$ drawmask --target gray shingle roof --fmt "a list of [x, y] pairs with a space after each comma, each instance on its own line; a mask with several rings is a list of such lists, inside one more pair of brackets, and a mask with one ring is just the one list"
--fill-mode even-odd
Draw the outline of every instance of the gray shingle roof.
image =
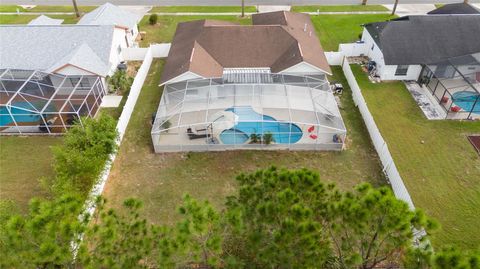
[[480, 10], [477, 9], [471, 5], [467, 3], [456, 3], [452, 4], [447, 4], [440, 7], [427, 13], [428, 14], [434, 15], [449, 14], [480, 14]]
[[[78, 65], [91, 68], [95, 72], [100, 72], [105, 66], [109, 67], [109, 61], [113, 37], [114, 25], [60, 25], [56, 26], [48, 25], [5, 25], [0, 27], [0, 69], [9, 68], [16, 69], [39, 70], [48, 70], [68, 61], [73, 61]], [[100, 60], [104, 64], [94, 68], [92, 65]], [[105, 71], [98, 75], [107, 75]], [[81, 47], [84, 44], [90, 48]], [[85, 54], [89, 52], [91, 56]]]
[[105, 3], [94, 10], [86, 14], [79, 20], [78, 25], [114, 25], [131, 29], [140, 21], [141, 17], [136, 14], [131, 13], [120, 8], [114, 5], [109, 3]]
[[109, 70], [107, 66], [96, 54], [87, 44], [83, 43], [68, 54], [47, 70], [50, 73], [54, 73], [61, 68], [66, 65], [72, 65], [79, 68], [83, 69], [95, 74], [102, 75], [106, 74]]
[[432, 64], [450, 58], [480, 52], [480, 15], [450, 15], [438, 16], [424, 15], [422, 16], [408, 16], [385, 22], [372, 23], [365, 25], [365, 27], [381, 50], [387, 65], [417, 64]]
[[32, 20], [27, 24], [30, 25], [60, 25], [62, 24], [64, 20], [62, 19], [54, 19], [44, 15], [40, 15], [40, 16]]

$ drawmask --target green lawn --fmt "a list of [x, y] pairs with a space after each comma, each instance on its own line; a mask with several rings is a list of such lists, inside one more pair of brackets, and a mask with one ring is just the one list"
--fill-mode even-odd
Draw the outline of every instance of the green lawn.
[[381, 5], [331, 5], [333, 6], [328, 5], [324, 5], [320, 6], [316, 5], [317, 6], [293, 6], [291, 10], [291, 11], [298, 12], [318, 12], [316, 11], [325, 12], [343, 12], [364, 11], [387, 11], [389, 10], [385, 7]]
[[381, 21], [385, 21], [394, 17], [386, 14], [363, 14], [361, 15], [328, 15], [310, 16], [315, 27], [323, 48], [326, 51], [337, 51], [339, 43], [349, 43], [358, 41], [363, 29], [361, 25], [367, 23]]
[[39, 179], [42, 177], [53, 176], [52, 162], [53, 158], [50, 148], [53, 145], [61, 143], [62, 138], [58, 137], [36, 136], [26, 137], [10, 136], [12, 137], [0, 136], [0, 200], [5, 201], [5, 200], [14, 202], [21, 211], [26, 212], [28, 205], [28, 201], [35, 196], [42, 196], [46, 195], [40, 184]]
[[403, 84], [399, 82], [372, 84], [358, 66], [352, 66], [368, 105], [383, 136], [387, 142], [396, 164], [416, 206], [423, 209], [431, 216], [438, 220], [442, 226], [442, 230], [437, 233], [433, 239], [434, 245], [452, 244], [466, 248], [476, 248], [480, 240], [480, 234], [477, 229], [480, 225], [480, 158], [466, 138], [467, 134], [480, 133], [480, 122], [471, 122], [447, 120], [439, 121], [430, 121], [426, 119]]
[[[0, 15], [0, 24], [27, 24], [32, 20], [38, 17], [38, 15]], [[57, 19], [64, 19], [63, 25], [64, 24], [74, 24], [78, 22], [78, 19], [73, 15], [48, 15], [49, 17]]]
[[[224, 13], [237, 12], [241, 12], [241, 6], [154, 6], [150, 12], [151, 13], [160, 12], [169, 13], [196, 12], [201, 13]], [[256, 6], [245, 6], [244, 12], [256, 12]]]
[[[74, 12], [74, 9], [72, 5], [64, 6], [36, 6], [33, 8], [29, 9], [25, 9], [19, 6], [11, 5], [0, 5], [0, 12], [17, 12], [17, 8], [20, 12], [43, 12], [47, 13], [52, 12]], [[89, 12], [98, 7], [96, 6], [78, 6], [80, 12]]]
[[21, 12], [23, 12], [26, 10], [22, 8], [22, 7], [14, 5], [0, 5], [0, 12], [17, 12], [17, 10]]

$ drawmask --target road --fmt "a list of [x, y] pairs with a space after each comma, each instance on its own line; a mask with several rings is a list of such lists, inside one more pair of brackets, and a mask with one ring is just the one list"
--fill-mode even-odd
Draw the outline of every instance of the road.
[[[99, 5], [108, 2], [118, 5], [153, 5], [157, 6], [180, 5], [203, 5], [207, 6], [222, 5], [240, 5], [241, 1], [239, 0], [77, 0], [78, 5]], [[312, 5], [316, 4], [321, 5], [337, 5], [360, 4], [362, 0], [245, 0], [245, 5]], [[69, 0], [0, 0], [1, 4], [34, 5], [71, 5], [73, 1]], [[446, 3], [457, 3], [463, 0], [400, 0], [399, 4], [434, 4], [439, 2]], [[393, 4], [395, 0], [368, 0], [368, 4]], [[480, 0], [470, 0], [470, 3], [480, 3]]]

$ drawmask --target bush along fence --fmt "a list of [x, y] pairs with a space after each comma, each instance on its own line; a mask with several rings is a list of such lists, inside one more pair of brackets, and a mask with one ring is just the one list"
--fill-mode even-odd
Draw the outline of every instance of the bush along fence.
[[[116, 128], [118, 135], [115, 143], [117, 148], [120, 146], [134, 108], [154, 58], [160, 58], [165, 57], [165, 49], [168, 55], [169, 44], [160, 44], [158, 45], [153, 45], [148, 48], [145, 48], [135, 55], [135, 60], [138, 60], [140, 56], [143, 56], [143, 62], [135, 77], [129, 92], [128, 97], [118, 121]], [[109, 158], [99, 176], [98, 180], [91, 190], [89, 194], [84, 207], [84, 211], [80, 214], [79, 218], [83, 219], [87, 216], [92, 216], [96, 209], [97, 201], [97, 197], [101, 195], [103, 191], [111, 170], [111, 169], [116, 157], [117, 151], [115, 151], [109, 155]], [[75, 257], [79, 246], [72, 242], [72, 248]]]
[[[358, 108], [366, 126], [375, 149], [380, 159], [382, 165], [383, 171], [386, 176], [397, 199], [401, 200], [408, 204], [411, 210], [415, 210], [415, 207], [408, 191], [397, 169], [392, 156], [389, 150], [386, 142], [383, 138], [378, 128], [363, 96], [360, 88], [350, 67], [350, 63], [344, 53], [340, 51], [341, 52], [330, 52], [327, 59], [331, 60], [328, 64], [335, 65], [340, 65], [351, 89], [354, 102]], [[414, 230], [414, 232], [416, 243], [426, 234], [424, 230]], [[343, 59], [340, 62], [339, 59]]]

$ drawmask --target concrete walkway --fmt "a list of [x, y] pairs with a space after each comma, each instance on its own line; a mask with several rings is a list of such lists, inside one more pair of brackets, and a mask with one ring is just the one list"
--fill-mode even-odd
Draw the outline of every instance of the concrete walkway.
[[[428, 12], [433, 10], [436, 9], [436, 8], [434, 4], [399, 4], [397, 7], [396, 14], [400, 16], [417, 15], [424, 15]], [[384, 6], [391, 11], [393, 10], [393, 5], [382, 5]]]
[[142, 17], [146, 15], [152, 8], [152, 6], [118, 6], [122, 9], [125, 10], [134, 14], [136, 14]]
[[257, 9], [259, 13], [264, 13], [278, 11], [290, 11], [291, 7], [290, 5], [275, 6], [271, 5], [259, 5]]

